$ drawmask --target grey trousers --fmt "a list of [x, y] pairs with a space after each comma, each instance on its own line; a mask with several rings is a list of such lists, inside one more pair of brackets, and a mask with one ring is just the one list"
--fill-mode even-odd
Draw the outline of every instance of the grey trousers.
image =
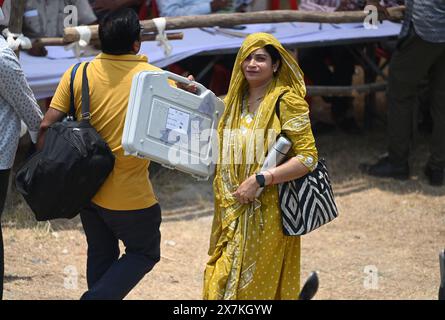
[[433, 128], [429, 162], [431, 166], [441, 168], [445, 167], [445, 43], [433, 43], [422, 40], [412, 29], [408, 37], [400, 40], [390, 63], [388, 86], [388, 119], [389, 157], [391, 162], [395, 164], [404, 164], [408, 162], [409, 154], [416, 121], [416, 112], [418, 105], [418, 87], [422, 80], [428, 76], [430, 80], [431, 103], [430, 108], [433, 121]]

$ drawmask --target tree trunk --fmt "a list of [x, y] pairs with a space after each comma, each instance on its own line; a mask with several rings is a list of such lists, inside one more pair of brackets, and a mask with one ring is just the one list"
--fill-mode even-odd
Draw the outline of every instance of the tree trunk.
[[367, 94], [379, 91], [385, 91], [387, 86], [387, 82], [383, 82], [379, 83], [369, 83], [357, 85], [345, 86], [307, 86], [307, 95], [310, 96], [354, 96], [358, 94]]

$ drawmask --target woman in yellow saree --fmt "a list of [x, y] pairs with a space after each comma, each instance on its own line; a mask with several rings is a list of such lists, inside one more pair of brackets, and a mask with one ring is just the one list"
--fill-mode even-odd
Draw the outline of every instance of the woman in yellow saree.
[[[297, 299], [300, 289], [300, 237], [285, 236], [282, 231], [277, 184], [301, 177], [316, 167], [318, 156], [310, 125], [308, 105], [304, 99], [306, 92], [302, 73], [296, 61], [271, 34], [257, 33], [246, 37], [238, 53], [225, 103], [226, 107], [218, 128], [220, 149], [214, 185], [215, 209], [209, 252], [210, 258], [205, 268], [203, 299]], [[292, 142], [289, 160], [274, 169], [259, 172], [269, 147], [280, 133], [284, 133]], [[257, 190], [264, 184], [265, 188], [259, 197], [255, 197]], [[274, 108], [279, 100], [279, 118]]]

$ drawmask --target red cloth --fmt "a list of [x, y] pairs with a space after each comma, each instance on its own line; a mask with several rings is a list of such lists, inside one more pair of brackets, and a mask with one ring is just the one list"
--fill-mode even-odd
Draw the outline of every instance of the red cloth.
[[0, 0], [0, 7], [3, 6], [4, 0]]
[[146, 3], [144, 0], [144, 3], [140, 6], [139, 11], [139, 18], [140, 20], [144, 20], [147, 19], [148, 13], [148, 8]]
[[[280, 8], [280, 0], [272, 0], [271, 5], [271, 10], [279, 10]], [[291, 10], [296, 10], [298, 9], [298, 5], [297, 0], [289, 0], [289, 3]]]
[[216, 63], [213, 68], [211, 80], [210, 79], [209, 89], [215, 93], [215, 95], [219, 96], [222, 95], [227, 94], [231, 76], [231, 70], [229, 70], [221, 64]]
[[151, 10], [152, 18], [156, 18], [159, 17], [159, 10], [157, 5], [156, 0], [152, 0], [151, 3]]

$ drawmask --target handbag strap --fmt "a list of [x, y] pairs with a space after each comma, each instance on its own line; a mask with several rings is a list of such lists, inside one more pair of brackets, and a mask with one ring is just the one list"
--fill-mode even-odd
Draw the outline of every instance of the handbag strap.
[[83, 70], [82, 85], [82, 107], [81, 112], [82, 110], [81, 116], [83, 121], [84, 120], [89, 121], [91, 117], [90, 110], [90, 103], [89, 88], [89, 84], [87, 74], [87, 68], [90, 62], [86, 62]]
[[278, 98], [275, 105], [275, 112], [279, 120], [280, 120], [280, 101], [282, 97], [285, 93], [282, 93]]
[[75, 106], [74, 87], [74, 82], [75, 76], [79, 67], [81, 63], [77, 63], [72, 69], [71, 73], [70, 82], [70, 108], [68, 114], [68, 119], [70, 120], [74, 120], [76, 119], [75, 112]]

